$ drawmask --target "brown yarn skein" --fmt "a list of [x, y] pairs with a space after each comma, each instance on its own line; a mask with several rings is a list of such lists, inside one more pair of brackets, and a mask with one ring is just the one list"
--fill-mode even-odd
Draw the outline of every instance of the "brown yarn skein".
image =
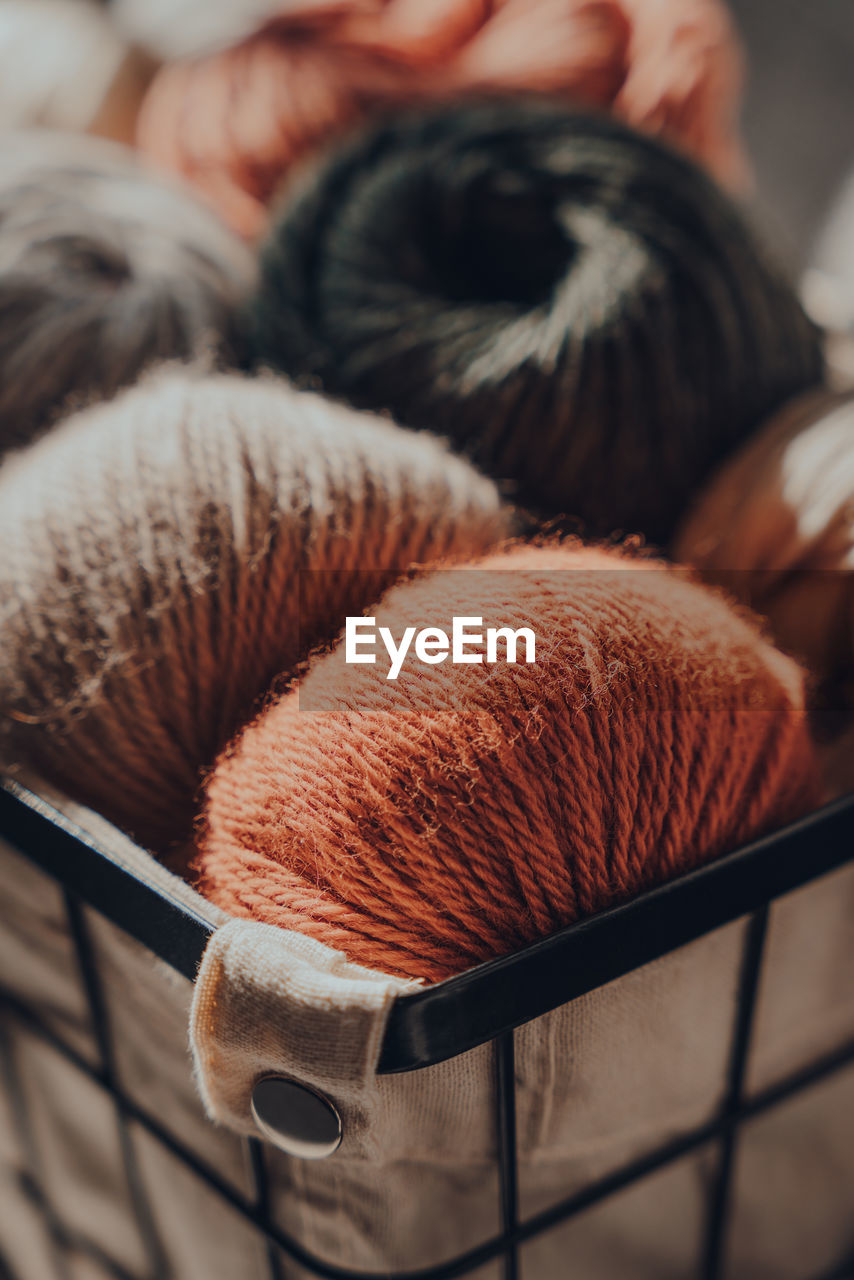
[[145, 171], [129, 149], [102, 139], [33, 131], [9, 134], [0, 140], [0, 451], [27, 442], [57, 418], [91, 400], [104, 400], [135, 380], [146, 367], [161, 360], [235, 359], [238, 331], [236, 310], [254, 280], [254, 264], [248, 251], [190, 191]]
[[203, 893], [231, 913], [300, 931], [343, 951], [350, 959], [388, 972], [437, 980], [522, 946], [725, 852], [806, 812], [818, 798], [805, 719], [801, 672], [762, 640], [754, 623], [735, 614], [724, 600], [663, 565], [639, 564], [595, 549], [520, 548], [485, 558], [474, 566], [395, 586], [371, 614], [399, 640], [406, 626], [451, 629], [452, 617], [480, 617], [485, 627], [530, 627], [536, 635], [535, 662], [485, 665], [413, 664], [389, 681], [389, 662], [347, 666], [341, 646], [316, 662], [301, 687], [273, 703], [239, 737], [211, 774], [199, 837], [198, 880]]
[[81, 415], [11, 459], [0, 471], [0, 648], [0, 765], [26, 767], [109, 818], [157, 851], [165, 852], [189, 833], [200, 773], [253, 710], [253, 704], [278, 674], [290, 674], [315, 645], [332, 640], [348, 613], [357, 612], [411, 565], [479, 553], [506, 535], [507, 521], [496, 488], [438, 443], [277, 383], [222, 376], [199, 379], [176, 375], [159, 379]]

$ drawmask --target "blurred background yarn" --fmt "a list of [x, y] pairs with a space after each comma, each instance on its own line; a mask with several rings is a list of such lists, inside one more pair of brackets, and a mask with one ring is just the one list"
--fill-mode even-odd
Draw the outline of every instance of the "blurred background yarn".
[[753, 201], [766, 233], [773, 238], [794, 269], [806, 266], [828, 209], [854, 160], [854, 143], [848, 123], [854, 104], [854, 80], [851, 75], [851, 61], [854, 54], [854, 10], [846, 0], [745, 0], [728, 0], [745, 52], [747, 66], [741, 123], [746, 146], [755, 178]]
[[332, 640], [349, 612], [357, 612], [414, 563], [478, 554], [504, 537], [510, 524], [494, 486], [426, 435], [415, 435], [272, 381], [173, 374], [150, 382], [59, 427], [0, 468], [0, 648], [0, 765], [34, 772], [75, 800], [89, 804], [148, 846], [165, 854], [189, 834], [200, 776], [276, 677], [291, 675], [313, 647]]
[[[207, 26], [197, 2], [168, 6], [145, 0], [120, 0], [119, 15], [138, 38], [146, 39], [159, 53], [200, 51], [243, 34], [247, 38], [212, 53], [166, 64], [149, 88], [140, 119], [139, 141], [146, 152], [199, 185], [237, 231], [252, 237], [264, 228], [265, 208], [293, 162], [377, 112], [395, 112], [403, 106], [475, 92], [540, 92], [613, 109], [621, 117], [686, 149], [729, 185], [743, 186], [748, 170], [736, 129], [742, 77], [742, 58], [727, 8], [717, 0], [368, 0], [300, 0], [296, 3], [243, 2], [229, 8], [215, 4]], [[261, 25], [250, 35], [252, 18]]]
[[0, 134], [0, 452], [29, 440], [62, 414], [91, 400], [104, 400], [135, 379], [150, 365], [165, 360], [233, 361], [237, 354], [237, 310], [254, 282], [255, 265], [249, 251], [189, 189], [143, 169], [130, 149], [101, 139], [34, 130]]
[[282, 210], [262, 251], [260, 284], [252, 308], [251, 344], [258, 361], [306, 377], [360, 406], [389, 410], [406, 425], [440, 428], [486, 472], [513, 484], [519, 500], [540, 512], [569, 514], [594, 533], [639, 532], [663, 542], [707, 472], [789, 396], [821, 381], [823, 367], [819, 339], [795, 295], [729, 199], [690, 160], [608, 117], [534, 100], [494, 100], [416, 112], [375, 127], [316, 166]]
[[66, 130], [87, 131], [130, 142], [134, 139], [138, 109], [156, 66], [154, 60], [126, 42], [103, 7], [89, 0], [0, 0], [0, 130], [34, 126]]
[[341, 646], [315, 661], [300, 687], [271, 702], [224, 754], [209, 779], [198, 840], [200, 891], [230, 913], [309, 934], [369, 968], [436, 981], [493, 956], [503, 955], [721, 854], [810, 810], [818, 799], [799, 668], [761, 639], [754, 621], [737, 616], [721, 598], [665, 566], [584, 547], [522, 547], [394, 587], [370, 613], [398, 640], [415, 619], [451, 633], [453, 617], [476, 615], [485, 627], [531, 628], [537, 637], [535, 663], [476, 665], [410, 663], [393, 682], [381, 655], [374, 666], [346, 666]]
[[830, 207], [819, 233], [803, 278], [802, 288], [805, 304], [809, 312], [825, 331], [828, 363], [835, 385], [840, 388], [854, 387], [854, 168], [852, 168]]
[[674, 554], [763, 615], [776, 642], [803, 661], [811, 672], [817, 729], [827, 745], [830, 772], [838, 790], [854, 787], [854, 741], [834, 741], [854, 715], [854, 396], [821, 391], [798, 399], [772, 418], [752, 440], [726, 462], [699, 497], [674, 541]]
[[[302, 0], [107, 0], [110, 17], [123, 36], [161, 61], [199, 57], [239, 42], [251, 35], [277, 13], [303, 7]], [[342, 11], [353, 5], [353, 0], [327, 0], [328, 7]], [[306, 0], [307, 5], [319, 9], [323, 0]], [[366, 0], [354, 0], [364, 5]]]

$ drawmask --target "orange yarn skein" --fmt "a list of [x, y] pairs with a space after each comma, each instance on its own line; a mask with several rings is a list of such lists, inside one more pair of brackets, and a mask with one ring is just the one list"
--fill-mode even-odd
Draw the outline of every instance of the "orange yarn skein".
[[763, 641], [754, 623], [735, 614], [724, 600], [670, 569], [589, 548], [522, 548], [394, 587], [371, 613], [399, 639], [406, 626], [451, 628], [451, 617], [480, 616], [484, 627], [530, 627], [537, 637], [534, 663], [411, 665], [390, 681], [388, 663], [348, 666], [342, 646], [317, 661], [301, 686], [270, 705], [221, 758], [209, 781], [198, 839], [199, 888], [228, 912], [300, 931], [343, 951], [350, 959], [388, 972], [436, 980], [515, 949], [702, 863], [806, 812], [818, 799], [799, 668]]
[[718, 0], [381, 0], [369, 6], [313, 0], [271, 18], [259, 31], [233, 47], [199, 58], [167, 64], [157, 75], [144, 102], [139, 125], [140, 146], [157, 161], [195, 181], [235, 229], [250, 237], [264, 230], [265, 208], [290, 165], [304, 154], [377, 111], [473, 92], [521, 91], [552, 94], [613, 109], [627, 121], [682, 146], [729, 184], [742, 183], [746, 170], [736, 123], [743, 63], [727, 11]]

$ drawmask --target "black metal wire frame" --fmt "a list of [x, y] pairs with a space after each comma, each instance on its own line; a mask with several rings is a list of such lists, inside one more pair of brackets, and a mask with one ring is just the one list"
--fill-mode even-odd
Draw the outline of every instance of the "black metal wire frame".
[[[381, 1075], [409, 1071], [441, 1062], [491, 1040], [735, 920], [754, 913], [778, 897], [854, 860], [854, 798], [853, 794], [768, 837], [647, 892], [635, 900], [579, 922], [515, 954], [481, 964], [463, 974], [397, 999], [390, 1010], [378, 1067]], [[187, 977], [193, 979], [214, 926], [162, 891], [133, 877], [41, 798], [12, 783], [0, 784], [0, 836], [59, 882]]]
[[[495, 1109], [497, 1120], [502, 1230], [498, 1235], [457, 1257], [435, 1267], [375, 1273], [348, 1269], [315, 1257], [271, 1221], [264, 1149], [254, 1142], [255, 1195], [246, 1197], [123, 1091], [101, 1068], [92, 1064], [39, 1019], [28, 1006], [0, 990], [0, 1011], [46, 1042], [72, 1066], [114, 1096], [123, 1125], [137, 1125], [205, 1184], [216, 1196], [264, 1236], [273, 1258], [281, 1254], [321, 1280], [456, 1280], [499, 1258], [505, 1261], [504, 1280], [513, 1280], [518, 1251], [522, 1245], [680, 1160], [726, 1140], [746, 1122], [771, 1111], [793, 1097], [849, 1068], [854, 1072], [854, 1038], [800, 1070], [733, 1107], [727, 1104], [715, 1119], [668, 1142], [524, 1221], [515, 1219], [515, 1195], [507, 1189], [515, 1184], [516, 1156], [512, 1115], [513, 1082], [507, 1073], [511, 1063], [506, 1041], [497, 1045]], [[42, 1191], [37, 1159], [33, 1158], [25, 1176], [33, 1200], [45, 1209], [48, 1225], [59, 1246], [69, 1244], [99, 1260], [116, 1280], [140, 1280], [104, 1256], [98, 1245], [81, 1237], [59, 1220]], [[804, 1280], [849, 1280], [854, 1273], [854, 1252], [827, 1271]], [[22, 1089], [14, 1095], [22, 1124], [26, 1125], [26, 1102]], [[708, 1239], [696, 1270], [699, 1278], [708, 1264]], [[169, 1268], [155, 1273], [151, 1280], [171, 1280]], [[0, 1036], [0, 1056], [6, 1057], [8, 1043]], [[57, 1280], [65, 1280], [64, 1272], [57, 1267]]]
[[[736, 1116], [744, 1100], [744, 1081], [748, 1060], [768, 922], [768, 909], [766, 905], [751, 918], [746, 933], [726, 1091], [722, 1108], [722, 1116]], [[723, 1133], [719, 1146], [717, 1171], [708, 1203], [707, 1229], [703, 1254], [702, 1280], [718, 1280], [723, 1273], [726, 1225], [730, 1206], [731, 1184], [738, 1130], [734, 1124]]]
[[[136, 1161], [132, 1127], [139, 1126], [263, 1236], [267, 1249], [269, 1280], [284, 1280], [288, 1258], [321, 1280], [456, 1280], [497, 1259], [503, 1264], [503, 1280], [519, 1280], [519, 1250], [526, 1243], [675, 1162], [701, 1151], [717, 1156], [710, 1186], [704, 1237], [698, 1244], [697, 1280], [719, 1280], [725, 1273], [726, 1241], [736, 1143], [743, 1124], [846, 1068], [854, 1069], [854, 1038], [759, 1094], [746, 1096], [743, 1087], [762, 965], [769, 901], [854, 858], [854, 797], [828, 807], [810, 819], [698, 872], [523, 952], [432, 988], [435, 997], [400, 1019], [385, 1050], [386, 1070], [404, 1070], [403, 1060], [438, 1061], [468, 1046], [473, 1034], [463, 1023], [477, 994], [491, 1006], [479, 1014], [475, 1044], [491, 1040], [494, 1047], [494, 1110], [500, 1230], [492, 1239], [438, 1266], [373, 1275], [324, 1262], [282, 1231], [272, 1219], [265, 1148], [257, 1140], [246, 1143], [254, 1194], [246, 1197], [123, 1091], [118, 1075], [108, 1016], [82, 903], [95, 907], [190, 977], [211, 926], [123, 872], [69, 826], [57, 824], [44, 803], [17, 790], [0, 791], [0, 834], [64, 884], [69, 933], [74, 943], [101, 1061], [94, 1066], [12, 994], [0, 991], [0, 1010], [42, 1039], [113, 1098], [126, 1180], [148, 1261], [148, 1280], [173, 1280]], [[726, 1091], [718, 1114], [705, 1124], [662, 1145], [537, 1214], [520, 1221], [518, 1205], [513, 1027], [640, 965], [749, 912]], [[27, 1163], [21, 1186], [44, 1215], [54, 1252], [57, 1280], [67, 1280], [63, 1253], [70, 1247], [90, 1253], [115, 1280], [137, 1280], [60, 1220], [45, 1195], [36, 1146], [27, 1121], [26, 1095], [16, 1078], [14, 1046], [0, 1033], [0, 1065], [15, 1106]], [[523, 1018], [520, 1000], [546, 958], [552, 970], [573, 969], [571, 984], [554, 983]], [[852, 1280], [854, 1253], [823, 1274], [803, 1280]], [[451, 1024], [431, 1039], [431, 1031], [442, 1008]], [[125, 913], [128, 896], [145, 918], [116, 919]], [[413, 1009], [410, 996], [397, 1004]]]

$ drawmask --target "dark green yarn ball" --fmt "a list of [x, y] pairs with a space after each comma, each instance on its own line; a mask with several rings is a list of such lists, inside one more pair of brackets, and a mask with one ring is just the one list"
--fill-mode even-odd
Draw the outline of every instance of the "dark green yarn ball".
[[514, 99], [452, 105], [390, 119], [329, 154], [282, 206], [262, 254], [261, 281], [250, 311], [253, 357], [363, 407], [386, 410], [408, 425], [442, 433], [536, 512], [576, 516], [591, 533], [637, 532], [664, 542], [707, 473], [784, 400], [822, 379], [819, 339], [786, 279], [773, 266], [737, 208], [693, 162], [610, 118], [555, 104]]

